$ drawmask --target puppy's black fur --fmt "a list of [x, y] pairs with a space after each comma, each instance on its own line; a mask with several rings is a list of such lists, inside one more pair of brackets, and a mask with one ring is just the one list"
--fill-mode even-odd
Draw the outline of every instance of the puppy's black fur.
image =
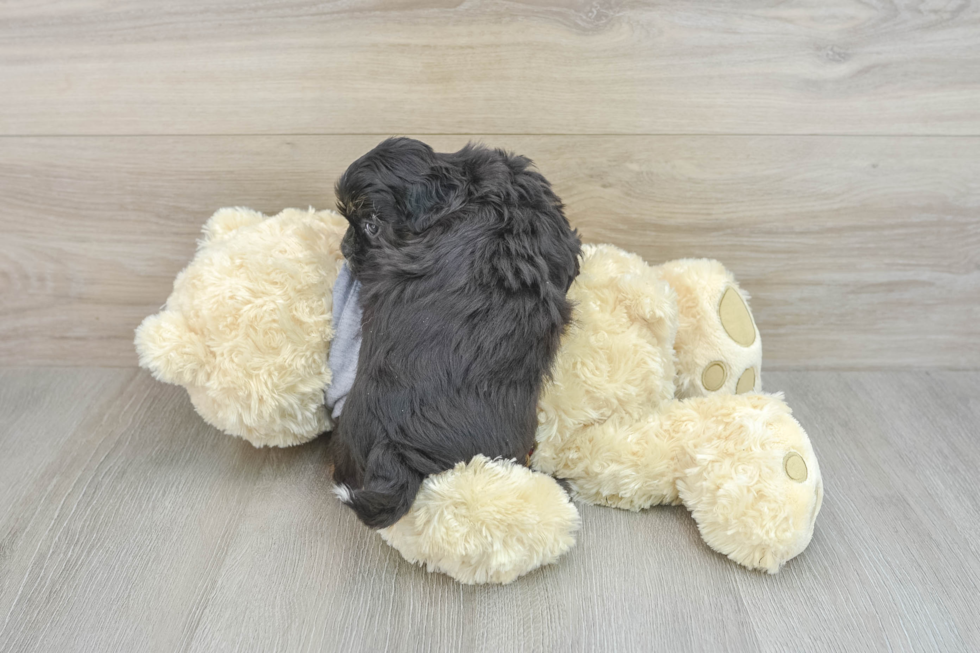
[[408, 511], [425, 476], [443, 471], [476, 455], [523, 459], [534, 443], [537, 399], [572, 311], [565, 294], [578, 272], [579, 238], [565, 218], [560, 201], [544, 177], [531, 169], [529, 159], [472, 144], [453, 154], [435, 153], [426, 143], [398, 137], [385, 141], [351, 165], [337, 184], [338, 207], [350, 224], [342, 246], [354, 276], [361, 282], [362, 340], [356, 376], [334, 435], [331, 452], [339, 493], [368, 527], [381, 528], [393, 524]]

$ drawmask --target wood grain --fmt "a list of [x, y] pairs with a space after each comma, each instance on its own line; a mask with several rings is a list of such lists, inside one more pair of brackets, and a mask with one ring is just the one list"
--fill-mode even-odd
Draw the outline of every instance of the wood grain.
[[[654, 263], [681, 257], [714, 257], [726, 263], [754, 298], [752, 305], [765, 342], [766, 368], [980, 367], [980, 362], [980, 254], [980, 138], [946, 138], [670, 136], [649, 137], [485, 136], [473, 137], [530, 155], [555, 185], [585, 240], [618, 244]], [[285, 206], [333, 206], [332, 183], [351, 161], [378, 141], [376, 136], [15, 138], [3, 140], [0, 159], [0, 364], [133, 366], [132, 329], [166, 300], [176, 273], [190, 260], [200, 226], [216, 207], [243, 204], [272, 214]], [[468, 137], [428, 137], [440, 149], [457, 149]]]
[[583, 527], [577, 546], [559, 562], [505, 587], [465, 587], [405, 563], [334, 500], [324, 468], [324, 441], [288, 450], [260, 450], [210, 429], [195, 415], [184, 392], [131, 369], [0, 369], [0, 543], [0, 652], [108, 650], [131, 651], [541, 651], [741, 650], [965, 651], [978, 649], [980, 495], [974, 477], [980, 458], [975, 426], [980, 416], [978, 372], [772, 372], [767, 385], [782, 389], [811, 436], [825, 481], [826, 496], [811, 546], [775, 577], [748, 571], [706, 548], [684, 508], [658, 508], [640, 514], [582, 506]]
[[0, 133], [9, 135], [72, 134], [532, 133], [569, 134], [701, 133], [832, 134], [980, 134], [980, 5], [974, 0], [919, 2], [828, 0], [820, 2], [669, 2], [602, 0], [537, 0], [450, 2], [443, 0], [372, 0], [358, 3], [300, 0], [266, 3], [209, 0], [86, 2], [15, 0], [0, 4]]

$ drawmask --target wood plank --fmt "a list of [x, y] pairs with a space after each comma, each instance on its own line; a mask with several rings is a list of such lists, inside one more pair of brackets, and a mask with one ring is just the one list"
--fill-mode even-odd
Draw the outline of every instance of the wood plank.
[[[714, 257], [726, 263], [754, 298], [752, 305], [765, 341], [766, 368], [979, 367], [980, 361], [980, 219], [980, 139], [933, 137], [655, 137], [475, 136], [529, 155], [554, 182], [571, 219], [588, 241], [614, 243], [656, 262], [683, 257]], [[374, 136], [102, 137], [4, 139], [0, 156], [0, 364], [135, 366], [131, 333], [143, 317], [156, 311], [169, 294], [174, 276], [190, 259], [201, 223], [220, 205], [247, 205], [271, 214], [286, 206], [333, 206], [332, 184], [347, 164], [378, 141]], [[438, 149], [458, 149], [467, 137], [428, 137]]]
[[110, 3], [16, 0], [0, 7], [0, 134], [48, 134], [553, 133], [980, 134], [980, 4], [975, 1], [914, 3], [837, 0], [779, 3], [762, 0], [736, 3], [564, 0], [454, 3], [443, 0], [373, 0], [367, 3], [315, 2], [240, 3], [227, 0], [126, 0]]
[[862, 650], [929, 651], [976, 650], [980, 645], [978, 623], [980, 493], [972, 476], [980, 461], [975, 425], [980, 417], [977, 372], [773, 372], [769, 386], [782, 389], [815, 443], [827, 494], [810, 547], [775, 577], [748, 571], [706, 548], [684, 508], [658, 508], [637, 514], [583, 505], [583, 528], [576, 547], [558, 563], [503, 587], [465, 587], [404, 562], [333, 499], [324, 466], [324, 440], [288, 450], [258, 450], [203, 425], [182, 390], [154, 382], [143, 371], [77, 368], [0, 370], [0, 414], [13, 417], [0, 425], [0, 607], [0, 651], [152, 650], [181, 651], [426, 651], [649, 650], [652, 641], [665, 650]]
[[[148, 650], [174, 650], [194, 630], [201, 599], [220, 568], [228, 541], [240, 523], [242, 509], [255, 487], [254, 478], [264, 463], [252, 448], [215, 433], [195, 415], [182, 391], [160, 385], [136, 370], [80, 370], [43, 372], [7, 370], [0, 377], [3, 386], [61, 381], [51, 399], [81, 399], [79, 389], [91, 385], [103, 386], [107, 392], [83, 404], [85, 417], [66, 439], [53, 427], [60, 411], [35, 411], [15, 434], [0, 425], [0, 440], [16, 453], [24, 449], [56, 452], [50, 463], [38, 468], [23, 496], [5, 494], [0, 502], [0, 542], [7, 543], [0, 559], [0, 578], [5, 579], [0, 594], [0, 650]], [[187, 510], [182, 498], [195, 496], [196, 510]], [[17, 405], [4, 403], [0, 409], [5, 414]], [[114, 646], [102, 645], [110, 637]]]

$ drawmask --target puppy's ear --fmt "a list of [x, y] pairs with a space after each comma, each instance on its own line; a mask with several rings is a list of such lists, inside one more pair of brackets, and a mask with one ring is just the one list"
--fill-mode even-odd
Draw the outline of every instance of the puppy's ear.
[[[506, 188], [523, 198], [522, 204], [508, 209], [506, 237], [498, 243], [492, 258], [492, 267], [505, 287], [515, 291], [529, 287], [543, 294], [558, 292], [563, 298], [579, 271], [578, 259], [581, 245], [577, 232], [571, 228], [564, 214], [563, 205], [547, 180], [536, 171], [528, 170], [530, 159], [508, 155], [507, 163], [515, 172], [512, 179], [505, 183]], [[489, 224], [498, 219], [499, 208], [490, 206], [485, 222]]]
[[434, 166], [432, 170], [421, 180], [408, 187], [404, 201], [404, 207], [411, 229], [417, 233], [427, 230], [444, 217], [463, 208], [465, 201], [465, 190], [463, 180], [452, 169], [441, 166]]

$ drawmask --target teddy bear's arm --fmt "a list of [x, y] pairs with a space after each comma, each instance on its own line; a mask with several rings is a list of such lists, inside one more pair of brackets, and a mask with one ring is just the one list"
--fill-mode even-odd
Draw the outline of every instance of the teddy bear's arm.
[[554, 562], [574, 545], [576, 532], [579, 527], [579, 515], [568, 495], [553, 478], [531, 470], [510, 460], [494, 460], [478, 455], [468, 463], [459, 463], [454, 468], [425, 479], [409, 513], [394, 525], [380, 531], [381, 536], [410, 562], [425, 565], [428, 570], [445, 573], [464, 584], [507, 583], [541, 566]]

